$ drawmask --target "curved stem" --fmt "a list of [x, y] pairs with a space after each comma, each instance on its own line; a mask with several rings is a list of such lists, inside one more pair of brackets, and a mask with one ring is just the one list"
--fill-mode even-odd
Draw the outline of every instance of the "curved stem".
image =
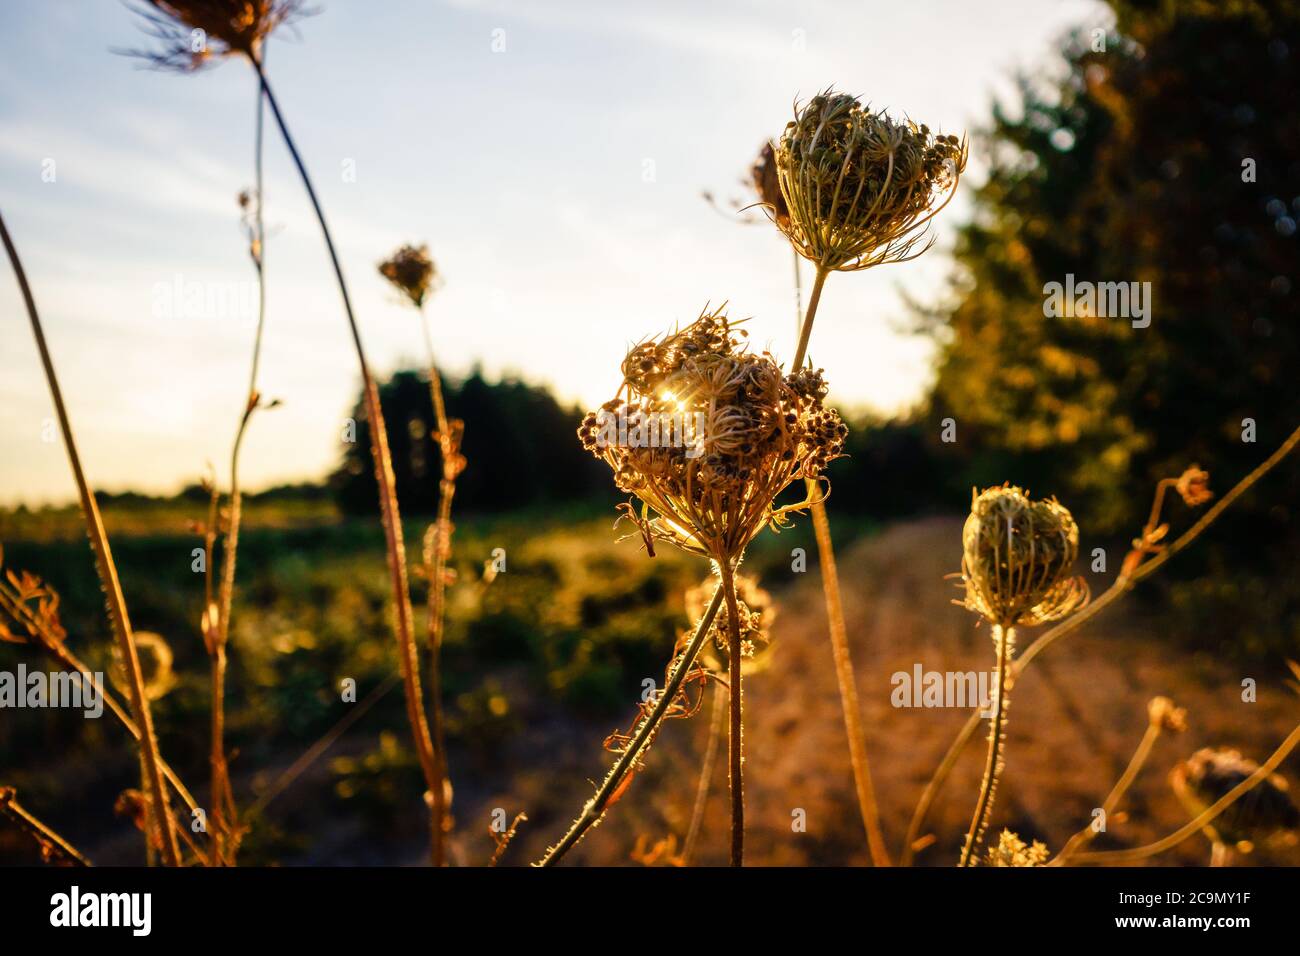
[[663, 691], [658, 697], [651, 714], [640, 722], [632, 739], [593, 797], [584, 807], [582, 812], [561, 840], [544, 855], [538, 866], [552, 866], [577, 844], [589, 829], [601, 819], [615, 794], [620, 792], [628, 774], [657, 732], [668, 709], [680, 689], [685, 677], [701, 649], [724, 598], [723, 590], [720, 586], [715, 592], [687, 647], [681, 654]]
[[[1150, 722], [1135, 752], [1125, 770], [1103, 802], [1101, 808], [1103, 821], [1107, 821], [1132, 784], [1140, 770], [1148, 758], [1154, 744], [1162, 731], [1158, 722]], [[1090, 824], [1074, 834], [1047, 866], [1062, 866], [1080, 846], [1092, 840], [1098, 832]]]
[[1, 215], [0, 235], [19, 284], [53, 401], [78, 492], [101, 583], [106, 596], [109, 614], [127, 679], [131, 708], [139, 728], [144, 784], [161, 840], [163, 859], [170, 866], [180, 865], [180, 853], [160, 768], [161, 759], [133, 633], [111, 549], [97, 502], [85, 476], [62, 395], [32, 293], [16, 249]]
[[[1211, 506], [1201, 518], [1163, 551], [1139, 565], [1128, 575], [1121, 574], [1110, 588], [1098, 599], [1037, 638], [1013, 664], [1012, 673], [1013, 680], [1019, 676], [1036, 655], [1090, 620], [1144, 579], [1152, 574], [1174, 555], [1188, 546], [1214, 522], [1225, 510], [1286, 457], [1300, 442], [1299, 427], [1268, 458], [1237, 483], [1231, 490]], [[942, 791], [958, 758], [973, 737], [981, 719], [978, 706], [972, 712], [945, 754], [932, 778], [927, 784], [914, 812], [902, 849], [901, 861], [904, 866], [911, 863], [915, 844], [934, 802]]]
[[807, 488], [813, 500], [812, 515], [817, 544], [835, 668], [860, 813], [872, 862], [877, 866], [890, 866], [890, 861], [879, 822], [879, 816], [865, 743], [865, 731], [862, 725], [855, 673], [849, 648], [830, 527], [824, 504], [817, 493], [816, 483], [810, 480]]
[[1002, 751], [1004, 740], [1006, 716], [1009, 703], [1009, 690], [1007, 686], [1008, 666], [1014, 639], [1014, 629], [1007, 626], [996, 625], [994, 639], [996, 644], [997, 668], [994, 709], [990, 722], [988, 751], [985, 771], [971, 824], [959, 863], [959, 867], [969, 867], [987, 828], [1003, 764]]
[[727, 605], [728, 621], [729, 681], [729, 726], [728, 745], [731, 806], [731, 866], [736, 867], [743, 866], [744, 824], [743, 767], [743, 699], [742, 648], [739, 627], [739, 613], [733, 573], [730, 561], [719, 561], [723, 591]]
[[418, 654], [413, 635], [413, 618], [408, 586], [405, 551], [394, 474], [378, 389], [370, 371], [338, 256], [321, 206], [305, 166], [260, 63], [251, 59], [267, 102], [301, 178], [318, 220], [338, 284], [361, 372], [369, 435], [386, 541], [388, 565], [395, 608], [395, 635], [405, 688], [407, 711], [418, 759], [431, 795], [437, 780], [434, 750], [426, 715], [418, 668]]

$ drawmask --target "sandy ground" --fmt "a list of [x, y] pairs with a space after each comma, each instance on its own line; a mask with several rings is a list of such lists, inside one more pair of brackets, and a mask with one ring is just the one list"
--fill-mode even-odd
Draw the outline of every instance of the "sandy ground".
[[[1180, 650], [1164, 621], [1144, 618], [1130, 598], [1040, 656], [1015, 685], [1005, 769], [990, 832], [1007, 827], [1056, 849], [1088, 820], [1126, 764], [1147, 725], [1147, 701], [1161, 693], [1188, 709], [1188, 732], [1163, 736], [1122, 808], [1130, 819], [1113, 821], [1095, 845], [1099, 849], [1142, 845], [1173, 831], [1188, 818], [1167, 784], [1169, 768], [1201, 746], [1225, 744], [1263, 761], [1300, 718], [1300, 699], [1283, 685], [1283, 673], [1254, 673]], [[846, 613], [870, 755], [888, 848], [896, 860], [917, 797], [967, 714], [957, 708], [897, 708], [891, 705], [891, 674], [921, 665], [927, 671], [990, 670], [994, 660], [987, 627], [975, 628], [971, 614], [949, 603], [959, 592], [943, 577], [958, 564], [960, 521], [944, 518], [899, 524], [839, 555]], [[869, 862], [853, 792], [845, 734], [814, 557], [810, 571], [773, 590], [780, 609], [773, 666], [746, 681], [747, 860], [768, 865], [859, 865]], [[637, 780], [601, 825], [570, 855], [571, 863], [630, 864], [637, 839], [682, 838], [689, 824], [709, 724], [707, 707], [690, 721], [675, 721], [665, 730]], [[570, 738], [548, 761], [548, 771], [485, 799], [532, 815], [505, 861], [518, 864], [534, 858], [562, 832], [606, 766], [596, 730], [588, 742]], [[916, 857], [919, 865], [953, 864], [970, 817], [983, 764], [985, 735], [980, 731], [957, 768], [924, 830], [934, 841]], [[727, 860], [728, 824], [724, 741], [694, 862], [721, 865]], [[1209, 843], [1199, 835], [1150, 862], [1199, 865], [1209, 861]], [[1295, 846], [1261, 846], [1234, 864], [1300, 864]], [[1250, 676], [1258, 682], [1258, 702], [1241, 701], [1241, 681]], [[1295, 755], [1282, 769], [1293, 780], [1300, 778]], [[798, 816], [807, 822], [802, 833], [791, 824]], [[540, 726], [530, 733], [552, 737]]]

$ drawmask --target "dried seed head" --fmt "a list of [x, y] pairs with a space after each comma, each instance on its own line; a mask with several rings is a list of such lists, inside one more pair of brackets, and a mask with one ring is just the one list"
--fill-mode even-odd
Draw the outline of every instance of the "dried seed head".
[[[770, 628], [777, 614], [769, 593], [760, 587], [756, 577], [738, 571], [734, 577], [737, 596], [739, 627], [743, 656], [742, 673], [747, 674], [761, 667], [771, 646]], [[701, 657], [702, 664], [713, 672], [725, 672], [727, 668], [730, 626], [727, 605], [723, 602], [708, 633], [709, 643]], [[686, 612], [691, 621], [697, 621], [702, 617], [716, 590], [721, 584], [716, 576], [711, 576], [686, 592]], [[712, 647], [716, 653], [710, 653], [707, 647]]]
[[933, 135], [927, 126], [895, 121], [884, 111], [875, 112], [850, 95], [828, 90], [796, 109], [795, 119], [787, 125], [775, 153], [779, 185], [788, 207], [789, 221], [778, 224], [799, 253], [822, 268], [850, 271], [913, 258], [929, 248], [925, 225], [951, 199], [968, 158], [967, 142], [951, 135]]
[[[1210, 825], [1229, 842], [1255, 841], [1281, 830], [1293, 830], [1300, 827], [1300, 811], [1292, 801], [1287, 780], [1274, 772], [1224, 810]], [[1175, 767], [1170, 776], [1171, 785], [1189, 810], [1197, 814], [1220, 799], [1259, 769], [1259, 764], [1243, 757], [1239, 751], [1225, 748], [1203, 748]]]
[[780, 523], [785, 512], [808, 505], [774, 508], [775, 498], [796, 479], [819, 479], [828, 463], [842, 454], [847, 428], [834, 410], [824, 406], [825, 384], [817, 370], [786, 376], [770, 355], [747, 353], [739, 333], [721, 310], [703, 314], [687, 328], [632, 347], [622, 363], [624, 382], [614, 399], [585, 417], [577, 432], [585, 448], [611, 465], [618, 487], [639, 497], [646, 506], [638, 522], [647, 539], [663, 538], [687, 550], [719, 560], [736, 558], [764, 525]]
[[988, 848], [984, 862], [986, 866], [997, 867], [1034, 867], [1043, 865], [1048, 859], [1049, 852], [1045, 844], [1036, 840], [1030, 845], [1026, 845], [1015, 832], [1003, 828], [999, 836], [998, 846]]
[[1213, 493], [1209, 488], [1209, 473], [1200, 469], [1197, 465], [1193, 464], [1178, 478], [1175, 486], [1178, 493], [1189, 507], [1197, 507], [1209, 501], [1214, 497]]
[[408, 244], [401, 246], [390, 258], [378, 264], [378, 271], [401, 292], [418, 308], [422, 307], [436, 280], [436, 268], [429, 254], [427, 244], [416, 247]]
[[1186, 710], [1176, 706], [1170, 698], [1158, 695], [1150, 700], [1148, 706], [1149, 721], [1151, 725], [1165, 731], [1180, 733], [1186, 730]]
[[788, 228], [790, 217], [785, 199], [781, 192], [777, 167], [775, 149], [770, 141], [764, 144], [750, 171], [752, 185], [760, 200], [769, 210], [774, 220], [782, 230]]
[[1069, 511], [1054, 499], [1032, 501], [1022, 489], [1008, 485], [988, 489], [973, 496], [971, 512], [963, 528], [962, 575], [966, 590], [965, 606], [990, 622], [1004, 627], [1033, 626], [1063, 617], [1085, 604], [1088, 594], [1086, 582], [1069, 574], [1078, 552], [1078, 529]]
[[158, 68], [190, 72], [199, 70], [232, 55], [242, 55], [258, 60], [263, 42], [275, 30], [303, 15], [303, 0], [140, 0], [140, 6], [133, 8], [144, 21], [144, 31], [159, 43], [157, 49], [145, 51], [127, 51], [132, 55], [139, 56]]

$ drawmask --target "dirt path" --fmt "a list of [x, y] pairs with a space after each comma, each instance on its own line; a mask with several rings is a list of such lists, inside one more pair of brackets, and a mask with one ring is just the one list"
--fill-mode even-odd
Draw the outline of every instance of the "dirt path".
[[[1096, 846], [1131, 846], [1157, 839], [1187, 819], [1165, 781], [1171, 765], [1203, 745], [1230, 745], [1261, 761], [1300, 718], [1300, 702], [1276, 674], [1254, 674], [1179, 650], [1160, 620], [1142, 622], [1132, 601], [1104, 615], [1040, 657], [1017, 684], [1010, 719], [1006, 769], [990, 829], [1007, 826], [1054, 849], [1086, 822], [1125, 765], [1147, 725], [1147, 700], [1160, 693], [1189, 711], [1189, 731], [1163, 737], [1125, 804], [1133, 819], [1113, 822]], [[896, 672], [988, 670], [994, 657], [986, 628], [974, 628], [972, 615], [948, 602], [960, 594], [944, 576], [958, 565], [960, 521], [944, 518], [899, 524], [840, 555], [847, 621], [886, 838], [895, 859], [918, 795], [967, 713], [957, 708], [894, 708], [890, 676]], [[746, 683], [748, 860], [778, 865], [861, 865], [868, 861], [856, 808], [815, 560], [811, 570], [775, 592], [780, 610], [774, 665]], [[679, 721], [663, 733], [645, 772], [602, 826], [573, 853], [573, 860], [606, 864], [627, 863], [636, 838], [684, 834], [689, 820], [707, 728], [707, 710], [693, 721]], [[972, 807], [982, 765], [983, 732], [960, 764], [930, 820], [934, 844], [918, 856], [919, 864], [948, 865], [955, 861]], [[569, 767], [594, 772], [588, 747], [557, 758], [543, 792], [514, 795], [541, 804], [538, 823], [519, 848], [534, 854], [563, 827], [550, 806]], [[719, 761], [695, 862], [725, 864], [727, 835], [725, 760]], [[1204, 864], [1208, 859], [1208, 844], [1198, 836], [1152, 863]], [[1237, 863], [1300, 864], [1300, 851], [1285, 847], [1262, 848]], [[1241, 681], [1250, 676], [1258, 682], [1258, 703], [1241, 702]], [[575, 812], [589, 790], [580, 782], [567, 790]], [[1294, 781], [1299, 766], [1293, 758], [1283, 769]], [[806, 820], [806, 832], [793, 832], [796, 817]]]

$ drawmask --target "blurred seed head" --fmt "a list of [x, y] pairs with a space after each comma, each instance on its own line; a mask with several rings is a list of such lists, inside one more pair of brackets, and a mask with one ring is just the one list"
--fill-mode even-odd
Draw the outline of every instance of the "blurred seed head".
[[[688, 551], [719, 560], [733, 560], [765, 525], [780, 525], [785, 509], [774, 508], [775, 498], [795, 480], [820, 478], [829, 462], [842, 455], [847, 429], [835, 410], [825, 407], [826, 386], [819, 370], [808, 369], [786, 376], [770, 354], [752, 354], [742, 344], [744, 336], [721, 310], [706, 312], [684, 329], [633, 346], [622, 363], [624, 381], [615, 397], [600, 409], [587, 414], [577, 432], [585, 448], [610, 465], [619, 488], [640, 498], [645, 506], [638, 521], [647, 540], [664, 539]], [[637, 423], [649, 423], [648, 429], [634, 433]]]
[[390, 258], [378, 264], [378, 271], [418, 308], [422, 308], [437, 279], [436, 268], [426, 245], [416, 247], [408, 244], [401, 246]]
[[1176, 706], [1170, 698], [1162, 696], [1158, 696], [1151, 699], [1148, 704], [1149, 721], [1151, 725], [1165, 731], [1180, 733], [1186, 730], [1186, 710]]
[[[262, 44], [272, 32], [306, 14], [302, 0], [140, 0], [132, 9], [143, 19], [143, 30], [156, 41], [155, 49], [126, 52], [146, 60], [156, 68], [192, 72], [214, 64], [232, 55], [242, 55], [259, 60]], [[194, 31], [203, 31], [200, 38]]]
[[914, 258], [930, 247], [925, 224], [950, 201], [968, 159], [966, 138], [932, 133], [926, 125], [892, 119], [888, 114], [862, 105], [855, 97], [829, 89], [796, 108], [794, 119], [788, 124], [775, 151], [779, 187], [788, 208], [788, 221], [773, 218], [800, 254], [824, 269], [850, 271]]
[[1197, 465], [1193, 464], [1179, 477], [1175, 486], [1177, 491], [1187, 505], [1191, 507], [1197, 507], [1209, 501], [1214, 497], [1213, 493], [1209, 488], [1209, 473], [1200, 469]]
[[1048, 859], [1049, 851], [1045, 844], [1037, 840], [1029, 845], [1025, 844], [1016, 833], [1004, 828], [1000, 833], [997, 846], [987, 848], [984, 864], [988, 867], [1031, 867], [1042, 866]]
[[[1300, 828], [1300, 813], [1292, 799], [1288, 780], [1274, 772], [1223, 811], [1210, 825], [1227, 841], [1233, 843], [1254, 842], [1278, 832]], [[1202, 748], [1170, 771], [1170, 784], [1190, 813], [1199, 814], [1260, 769], [1259, 765], [1232, 748]]]
[[750, 171], [752, 185], [760, 200], [769, 210], [773, 218], [780, 228], [784, 229], [788, 228], [790, 218], [788, 206], [781, 192], [777, 166], [775, 149], [770, 141], [764, 144]]
[[988, 489], [973, 496], [971, 510], [963, 529], [962, 575], [966, 591], [965, 606], [993, 624], [1005, 627], [1036, 625], [1062, 618], [1082, 606], [1088, 598], [1088, 588], [1082, 578], [1069, 575], [1078, 551], [1078, 529], [1069, 511], [1053, 498], [1034, 501], [1019, 487], [1007, 485]]
[[[769, 593], [760, 587], [755, 576], [738, 571], [734, 576], [736, 591], [742, 654], [742, 673], [746, 675], [764, 668], [771, 649], [771, 626], [776, 617], [776, 609]], [[700, 659], [704, 666], [715, 673], [725, 672], [728, 666], [729, 630], [730, 626], [727, 604], [723, 602], [708, 632], [705, 650]], [[716, 590], [721, 584], [716, 576], [709, 576], [698, 585], [687, 590], [685, 599], [687, 615], [693, 623], [701, 619]]]

